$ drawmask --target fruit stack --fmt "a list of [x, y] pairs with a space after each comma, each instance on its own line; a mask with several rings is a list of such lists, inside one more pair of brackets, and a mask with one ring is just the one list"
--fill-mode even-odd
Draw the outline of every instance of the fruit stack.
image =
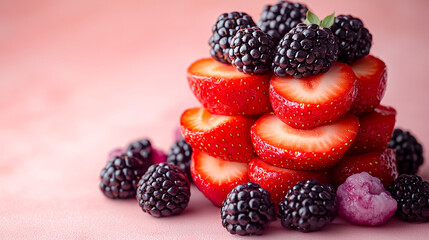
[[[221, 206], [228, 193], [237, 185], [251, 181], [268, 190], [274, 203], [278, 205], [288, 191], [298, 182], [313, 179], [321, 183], [332, 183], [338, 187], [349, 175], [365, 171], [381, 179], [386, 187], [397, 177], [394, 150], [386, 150], [393, 131], [396, 113], [394, 109], [379, 105], [386, 87], [387, 74], [385, 62], [369, 54], [372, 41], [372, 36], [360, 20], [349, 15], [329, 16], [321, 21], [304, 6], [283, 1], [273, 6], [267, 6], [257, 25], [247, 13], [233, 12], [220, 15], [212, 29], [213, 33], [209, 40], [211, 57], [196, 61], [188, 69], [187, 77], [190, 88], [203, 107], [187, 109], [181, 117], [181, 129], [184, 137], [194, 150], [191, 165], [191, 171], [194, 182], [200, 191], [217, 206]], [[270, 28], [278, 18], [269, 18], [274, 14], [283, 17], [282, 24], [289, 23], [281, 34], [278, 29]]]
[[[221, 206], [221, 218], [223, 227], [233, 234], [245, 235], [262, 234], [266, 224], [276, 219], [276, 211], [284, 227], [306, 232], [319, 230], [332, 221], [338, 214], [351, 222], [363, 225], [380, 225], [396, 214], [406, 221], [429, 221], [429, 183], [414, 175], [423, 162], [422, 147], [410, 133], [397, 129], [393, 132], [396, 114], [395, 108], [379, 105], [386, 89], [387, 71], [383, 61], [369, 54], [372, 43], [372, 36], [361, 20], [350, 15], [329, 15], [321, 21], [302, 4], [280, 1], [276, 5], [266, 5], [257, 25], [247, 13], [233, 12], [220, 15], [212, 29], [213, 33], [209, 40], [211, 57], [198, 60], [189, 66], [187, 77], [190, 88], [203, 106], [185, 110], [181, 117], [181, 132], [184, 138], [177, 141], [165, 156], [157, 153], [146, 138], [129, 144], [126, 151], [119, 149], [112, 152], [110, 160], [100, 174], [100, 188], [107, 197], [116, 199], [137, 197], [141, 210], [155, 217], [166, 217], [179, 214], [187, 207], [190, 197], [189, 172], [197, 188], [216, 206]], [[398, 173], [412, 174], [398, 177]]]

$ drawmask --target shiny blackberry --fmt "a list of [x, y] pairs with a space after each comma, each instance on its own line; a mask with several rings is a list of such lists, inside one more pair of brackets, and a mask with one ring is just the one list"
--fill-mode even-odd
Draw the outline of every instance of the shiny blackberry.
[[402, 129], [395, 129], [389, 143], [389, 148], [392, 148], [396, 150], [396, 158], [398, 169], [399, 174], [406, 174], [415, 175], [418, 171], [419, 167], [423, 164], [424, 160], [423, 154], [423, 150], [422, 146], [411, 133], [407, 131], [403, 131]]
[[180, 168], [184, 169], [190, 181], [192, 180], [190, 169], [191, 158], [193, 150], [192, 149], [190, 145], [183, 139], [180, 139], [174, 143], [170, 148], [167, 153], [167, 158], [166, 162], [180, 167]]
[[298, 3], [294, 3], [287, 1], [280, 1], [274, 5], [266, 5], [263, 10], [261, 17], [258, 21], [257, 24], [260, 29], [272, 37], [276, 46], [284, 35], [288, 32], [293, 28], [297, 26], [298, 23], [301, 23], [305, 20], [308, 9], [306, 5]]
[[186, 174], [182, 168], [168, 163], [153, 164], [142, 177], [138, 184], [137, 193], [137, 200], [144, 213], [146, 212], [154, 217], [166, 217], [179, 214], [187, 207], [190, 197], [190, 183]]
[[322, 73], [327, 72], [334, 63], [336, 62], [338, 53], [338, 45], [334, 36], [329, 28], [322, 28], [315, 24], [307, 25], [303, 23], [299, 23], [297, 26], [287, 33], [285, 35], [280, 42], [276, 49], [272, 65], [273, 73], [279, 77], [292, 76], [295, 78], [305, 78]]
[[412, 175], [402, 175], [392, 183], [387, 189], [391, 195], [398, 203], [396, 213], [403, 221], [412, 222], [422, 222], [429, 221], [429, 183], [421, 179], [421, 177]]
[[227, 196], [222, 205], [221, 212], [222, 225], [232, 234], [245, 235], [259, 235], [263, 234], [266, 224], [271, 221], [275, 220], [275, 214], [274, 205], [270, 198], [270, 193], [266, 190], [260, 187], [260, 185], [256, 183], [248, 182], [250, 183], [237, 185]]
[[141, 176], [144, 174], [148, 167], [148, 164], [138, 158], [124, 154], [114, 157], [109, 160], [107, 164], [101, 171], [100, 177], [101, 181], [99, 186], [104, 195], [110, 198], [114, 199], [121, 198], [119, 199], [132, 198], [136, 195], [137, 184]]
[[218, 18], [216, 24], [212, 28], [212, 34], [209, 40], [209, 44], [211, 47], [210, 53], [213, 58], [220, 62], [229, 64], [231, 61], [229, 57], [229, 52], [231, 40], [240, 29], [252, 27], [256, 25], [253, 20], [248, 14], [241, 12], [222, 13]]
[[281, 220], [281, 223], [284, 228], [289, 228], [304, 232], [310, 232], [320, 230], [332, 221], [336, 216], [338, 212], [338, 202], [334, 188], [330, 185], [321, 184], [314, 180], [311, 179], [304, 182], [300, 182], [288, 191], [284, 200], [280, 203], [278, 216]]
[[151, 142], [147, 139], [144, 138], [133, 142], [132, 142], [127, 146], [126, 151], [130, 151], [130, 150], [134, 151], [138, 151], [141, 156], [142, 159], [151, 159], [153, 154], [152, 149]]
[[361, 20], [350, 15], [340, 15], [335, 18], [334, 24], [331, 27], [332, 32], [338, 40], [339, 53], [338, 60], [340, 62], [351, 64], [357, 60], [369, 54], [372, 43], [372, 36]]
[[275, 46], [272, 40], [271, 36], [265, 33], [257, 27], [251, 27], [253, 28], [240, 29], [232, 39], [230, 46], [229, 55], [231, 62], [238, 70], [247, 74], [263, 74], [270, 70], [270, 68]]

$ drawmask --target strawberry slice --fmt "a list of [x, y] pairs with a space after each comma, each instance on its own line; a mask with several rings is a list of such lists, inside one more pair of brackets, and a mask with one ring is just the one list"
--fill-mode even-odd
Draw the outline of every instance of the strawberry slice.
[[250, 128], [255, 121], [254, 119], [249, 118], [242, 116], [227, 116], [212, 114], [204, 108], [193, 108], [185, 111], [181, 117], [181, 130], [184, 138], [191, 146], [195, 150], [200, 150], [207, 153], [212, 156], [221, 158], [225, 160], [241, 162], [248, 162], [256, 156], [252, 144], [250, 133]]
[[370, 112], [378, 106], [380, 102], [384, 95], [387, 83], [387, 69], [385, 63], [381, 60], [371, 55], [368, 55], [352, 64], [351, 66], [358, 80], [357, 84], [358, 88], [358, 94], [356, 99], [351, 108], [351, 112], [356, 115], [361, 115], [365, 113]]
[[307, 78], [297, 79], [291, 77], [281, 78], [273, 75], [269, 90], [269, 94], [272, 107], [276, 115], [285, 123], [296, 128], [307, 129], [329, 123], [339, 118], [347, 112], [350, 108], [357, 95], [356, 81], [356, 77], [349, 65], [341, 63], [336, 63], [328, 72]]
[[318, 181], [324, 184], [328, 183], [328, 173], [325, 171], [305, 171], [293, 170], [277, 167], [267, 163], [255, 157], [249, 164], [249, 181], [257, 183], [263, 188], [270, 192], [272, 201], [277, 205], [283, 200], [285, 196], [289, 189], [290, 189], [299, 182], [308, 180], [309, 179], [313, 179]]
[[268, 90], [271, 74], [259, 75], [250, 75], [239, 72], [234, 66], [220, 63], [210, 58], [208, 59], [202, 59], [195, 62], [189, 67], [187, 76], [189, 85], [192, 91], [202, 105], [212, 113], [226, 115], [257, 115], [271, 110], [268, 94]]
[[395, 123], [396, 114], [396, 110], [391, 107], [387, 107], [379, 105], [373, 112], [364, 115], [359, 118], [360, 125], [358, 133], [355, 139], [353, 144], [347, 153], [348, 154], [360, 154], [377, 151], [381, 151], [387, 148], [388, 145], [392, 136]]
[[290, 169], [305, 170], [317, 170], [329, 168], [338, 162], [351, 145], [358, 131], [359, 122], [357, 117], [348, 112], [344, 117], [333, 123], [309, 129], [296, 129], [284, 123], [274, 114], [266, 114], [255, 122], [251, 129], [252, 141], [257, 154], [261, 159], [273, 165]]
[[382, 151], [375, 152], [358, 155], [344, 157], [343, 160], [336, 165], [331, 169], [332, 182], [337, 186], [341, 185], [350, 176], [356, 173], [367, 172], [373, 176], [379, 178], [386, 188], [388, 186], [398, 177], [398, 173], [396, 159], [396, 153], [394, 149], [388, 148]]
[[248, 182], [248, 164], [235, 162], [225, 161], [219, 158], [216, 158], [194, 149], [191, 160], [191, 174], [195, 185], [215, 206], [222, 206], [223, 201], [232, 189], [239, 184], [246, 183]]

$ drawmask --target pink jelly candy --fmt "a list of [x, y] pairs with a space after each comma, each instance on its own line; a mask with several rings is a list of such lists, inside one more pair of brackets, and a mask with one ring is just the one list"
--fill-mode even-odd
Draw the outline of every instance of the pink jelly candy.
[[366, 172], [362, 172], [348, 177], [344, 183], [337, 188], [337, 195], [339, 203], [339, 215], [348, 220], [348, 221], [362, 225], [370, 225], [372, 226], [381, 224], [387, 221], [389, 218], [393, 216], [397, 208], [397, 203], [384, 188], [384, 186], [378, 178], [372, 176]]
[[178, 127], [175, 129], [174, 136], [175, 141], [177, 141], [181, 139], [182, 138], [183, 138], [180, 128], [181, 127]]
[[162, 162], [166, 162], [166, 158], [167, 158], [166, 154], [161, 150], [157, 149], [153, 147], [152, 148], [152, 160], [153, 164], [162, 163]]

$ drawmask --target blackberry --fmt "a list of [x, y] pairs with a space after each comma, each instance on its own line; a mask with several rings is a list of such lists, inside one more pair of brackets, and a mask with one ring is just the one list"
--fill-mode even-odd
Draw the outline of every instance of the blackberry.
[[340, 15], [335, 18], [334, 24], [331, 26], [331, 30], [338, 40], [339, 53], [338, 60], [340, 62], [351, 64], [357, 60], [369, 54], [372, 43], [372, 36], [359, 18], [356, 18], [350, 15]]
[[238, 70], [247, 74], [263, 74], [270, 70], [271, 61], [274, 53], [275, 44], [272, 40], [271, 36], [265, 33], [257, 27], [251, 27], [253, 28], [240, 29], [231, 40], [229, 55], [231, 62]]
[[407, 131], [403, 131], [402, 129], [395, 129], [392, 136], [389, 144], [389, 148], [392, 148], [396, 150], [396, 162], [397, 160], [399, 174], [406, 174], [415, 175], [418, 171], [419, 167], [423, 164], [424, 160], [423, 154], [423, 150], [422, 146], [411, 133]]
[[288, 191], [284, 200], [280, 203], [278, 215], [284, 228], [289, 228], [304, 232], [317, 231], [329, 224], [336, 216], [338, 212], [338, 202], [334, 188], [330, 185], [323, 185], [312, 179], [302, 182], [300, 182]]
[[287, 33], [284, 36], [277, 47], [272, 65], [273, 73], [279, 77], [292, 76], [295, 78], [306, 78], [319, 73], [323, 73], [328, 71], [332, 65], [337, 60], [338, 50], [338, 45], [334, 36], [329, 28], [322, 28], [315, 24], [308, 25], [304, 23], [299, 23], [297, 26]]
[[137, 193], [137, 199], [142, 210], [155, 217], [164, 217], [179, 214], [187, 207], [190, 197], [190, 184], [187, 176], [183, 169], [168, 163], [158, 163], [150, 166], [146, 173], [143, 175], [138, 184]]
[[409, 222], [420, 222], [429, 221], [429, 183], [421, 179], [421, 177], [412, 175], [402, 175], [394, 181], [387, 189], [390, 193], [393, 198], [397, 201], [397, 207], [396, 214], [403, 220]]
[[138, 158], [124, 154], [114, 157], [109, 160], [107, 164], [101, 171], [100, 177], [101, 181], [99, 186], [104, 195], [110, 198], [115, 199], [119, 198], [122, 199], [135, 197], [136, 194], [137, 184], [141, 176], [144, 174], [148, 167], [148, 164]]
[[184, 169], [190, 181], [192, 181], [191, 173], [190, 170], [190, 166], [192, 153], [193, 151], [191, 147], [184, 139], [180, 139], [173, 144], [167, 153], [167, 158], [166, 162], [180, 167], [180, 168]]
[[141, 156], [142, 159], [152, 159], [152, 155], [153, 153], [151, 143], [151, 142], [147, 139], [144, 138], [137, 141], [132, 142], [127, 146], [126, 151], [130, 151], [130, 150], [134, 151], [138, 151]]
[[256, 25], [253, 20], [248, 14], [241, 12], [222, 13], [218, 18], [216, 24], [212, 28], [212, 35], [209, 40], [209, 44], [211, 47], [210, 53], [213, 58], [220, 62], [229, 64], [231, 61], [229, 58], [229, 52], [231, 40], [239, 29], [248, 28], [252, 27]]
[[284, 35], [297, 25], [305, 20], [308, 9], [306, 5], [298, 3], [292, 3], [288, 1], [280, 1], [274, 5], [266, 5], [263, 10], [261, 17], [256, 24], [261, 28], [261, 30], [270, 35], [273, 39], [276, 46]]
[[250, 183], [237, 185], [227, 196], [222, 205], [221, 212], [222, 225], [232, 234], [245, 235], [261, 235], [264, 231], [264, 225], [276, 219], [273, 201], [270, 200], [270, 193], [266, 190], [260, 187], [260, 185], [256, 183], [248, 182]]

